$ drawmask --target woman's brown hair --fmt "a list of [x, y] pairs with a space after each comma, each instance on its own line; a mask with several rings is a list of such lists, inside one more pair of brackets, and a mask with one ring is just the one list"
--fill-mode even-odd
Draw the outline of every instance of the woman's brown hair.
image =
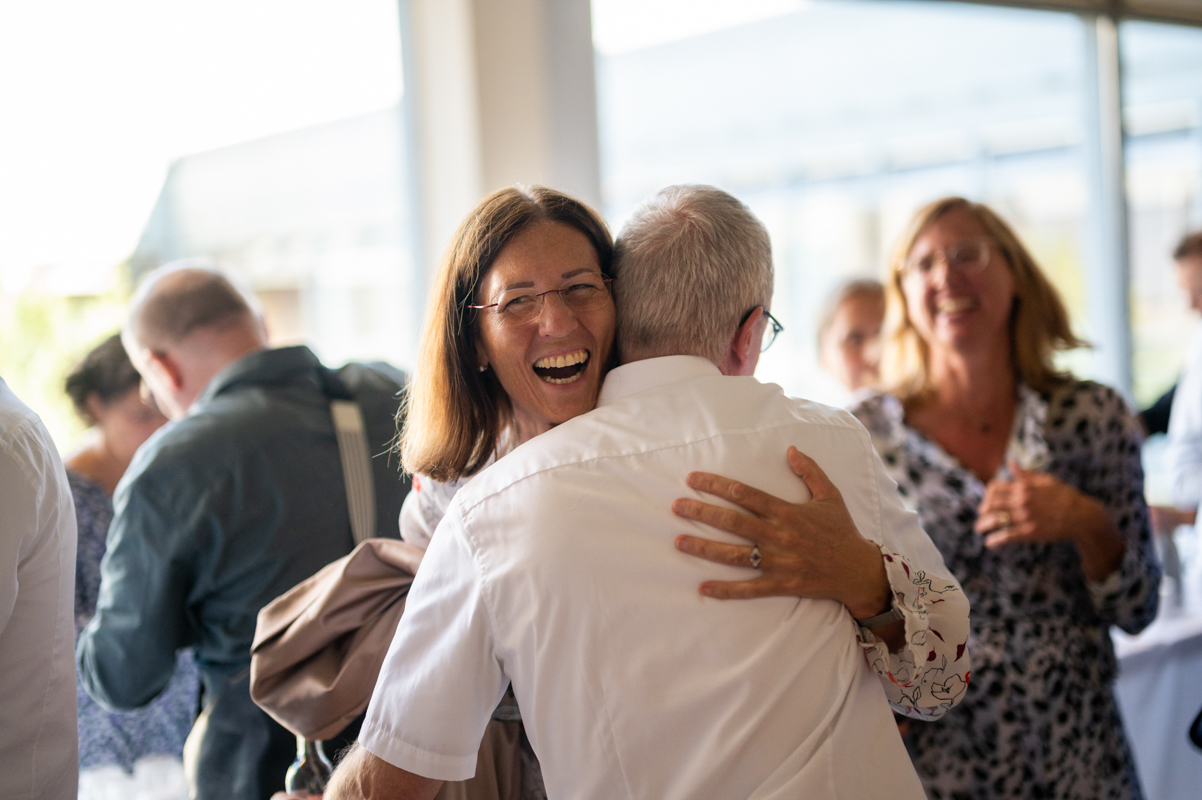
[[401, 428], [398, 445], [404, 470], [445, 482], [473, 475], [485, 466], [503, 431], [514, 426], [509, 398], [491, 370], [480, 373], [477, 367], [476, 338], [476, 312], [469, 309], [480, 281], [504, 247], [530, 225], [546, 221], [566, 224], [582, 232], [594, 246], [602, 273], [611, 277], [613, 240], [602, 218], [585, 204], [562, 193], [540, 186], [515, 186], [499, 190], [483, 200], [460, 225], [432, 280], [423, 326], [416, 374], [409, 384], [398, 420]]
[[928, 349], [909, 318], [902, 289], [902, 267], [918, 239], [940, 218], [952, 211], [964, 211], [978, 221], [1010, 267], [1015, 280], [1016, 297], [1010, 323], [1011, 350], [1017, 379], [1039, 392], [1046, 392], [1072, 377], [1054, 368], [1054, 353], [1089, 345], [1072, 333], [1067, 311], [1057, 291], [1007, 223], [986, 206], [958, 197], [948, 197], [936, 201], [919, 210], [901, 237], [890, 262], [890, 273], [886, 283], [886, 331], [882, 367], [883, 387], [904, 401], [916, 399], [929, 392]]
[[119, 399], [127, 393], [139, 389], [141, 377], [132, 364], [122, 344], [120, 334], [114, 333], [88, 352], [81, 362], [70, 372], [65, 380], [65, 390], [70, 398], [77, 413], [89, 426], [97, 423], [88, 406], [88, 398], [94, 396], [105, 406]]

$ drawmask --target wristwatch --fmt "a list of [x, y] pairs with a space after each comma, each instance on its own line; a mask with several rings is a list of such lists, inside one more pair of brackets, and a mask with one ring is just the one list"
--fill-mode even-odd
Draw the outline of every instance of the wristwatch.
[[867, 629], [873, 629], [881, 627], [896, 621], [904, 619], [904, 615], [898, 607], [895, 598], [891, 598], [889, 609], [882, 613], [865, 619], [855, 619], [857, 624]]

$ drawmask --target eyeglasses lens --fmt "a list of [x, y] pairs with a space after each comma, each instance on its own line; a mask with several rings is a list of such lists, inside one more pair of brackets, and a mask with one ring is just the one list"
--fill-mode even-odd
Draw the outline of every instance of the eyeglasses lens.
[[949, 271], [954, 270], [963, 274], [974, 274], [983, 270], [989, 262], [989, 243], [984, 240], [970, 240], [951, 245], [944, 250], [931, 252], [919, 257], [908, 260], [902, 267], [902, 272], [907, 275], [925, 276], [931, 273], [937, 263], [942, 261]]
[[524, 324], [532, 321], [542, 314], [549, 295], [558, 294], [566, 306], [573, 312], [585, 312], [599, 309], [611, 301], [608, 285], [609, 279], [595, 278], [579, 279], [568, 287], [537, 293], [524, 293], [503, 297], [495, 306], [498, 317], [507, 324]]
[[769, 325], [765, 333], [761, 348], [761, 352], [767, 351], [775, 341], [777, 337], [784, 329], [782, 324], [773, 317], [769, 313], [765, 312]]
[[948, 248], [945, 254], [949, 267], [966, 272], [976, 272], [982, 269], [988, 261], [988, 245], [981, 241], [973, 241], [958, 244]]

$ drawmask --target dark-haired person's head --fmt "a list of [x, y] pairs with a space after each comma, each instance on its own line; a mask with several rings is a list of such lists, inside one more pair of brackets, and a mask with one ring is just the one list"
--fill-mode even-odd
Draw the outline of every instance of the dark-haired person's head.
[[1173, 253], [1178, 283], [1186, 294], [1190, 308], [1202, 313], [1202, 230], [1187, 235], [1180, 241]]
[[507, 430], [515, 443], [593, 408], [605, 372], [611, 365], [614, 310], [608, 285], [613, 251], [612, 238], [602, 218], [585, 204], [560, 192], [540, 186], [514, 186], [499, 190], [481, 201], [458, 228], [431, 283], [416, 373], [407, 390], [400, 450], [405, 470], [445, 481], [472, 475], [486, 464]]
[[121, 342], [120, 334], [114, 333], [88, 352], [79, 364], [74, 367], [65, 380], [65, 389], [78, 415], [89, 425], [96, 424], [95, 403], [108, 404], [140, 387], [141, 377], [130, 361]]
[[615, 245], [615, 297], [618, 313], [618, 344], [622, 363], [668, 355], [696, 355], [710, 360], [728, 375], [752, 375], [770, 319], [768, 315], [773, 289], [773, 270], [770, 237], [765, 227], [742, 202], [722, 190], [702, 185], [678, 185], [665, 188], [639, 206], [623, 228]]
[[127, 356], [119, 334], [113, 334], [91, 350], [66, 378], [65, 389], [80, 417], [89, 425], [98, 429], [106, 447], [120, 463], [126, 464], [145, 440], [167, 420], [158, 410], [144, 402], [140, 394], [141, 378]]
[[166, 265], [149, 274], [140, 285], [131, 303], [122, 340], [131, 361], [152, 393], [159, 407], [171, 418], [182, 417], [214, 375], [247, 354], [267, 348], [267, 337], [256, 303], [220, 270], [206, 261], [188, 260]]

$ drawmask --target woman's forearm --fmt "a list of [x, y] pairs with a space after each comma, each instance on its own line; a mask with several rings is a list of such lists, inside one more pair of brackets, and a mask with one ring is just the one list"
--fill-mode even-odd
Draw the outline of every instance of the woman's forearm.
[[1082, 570], [1089, 581], [1099, 583], [1113, 573], [1121, 563], [1126, 550], [1126, 545], [1105, 508], [1098, 500], [1082, 494], [1078, 499], [1081, 524], [1074, 539], [1079, 555]]

